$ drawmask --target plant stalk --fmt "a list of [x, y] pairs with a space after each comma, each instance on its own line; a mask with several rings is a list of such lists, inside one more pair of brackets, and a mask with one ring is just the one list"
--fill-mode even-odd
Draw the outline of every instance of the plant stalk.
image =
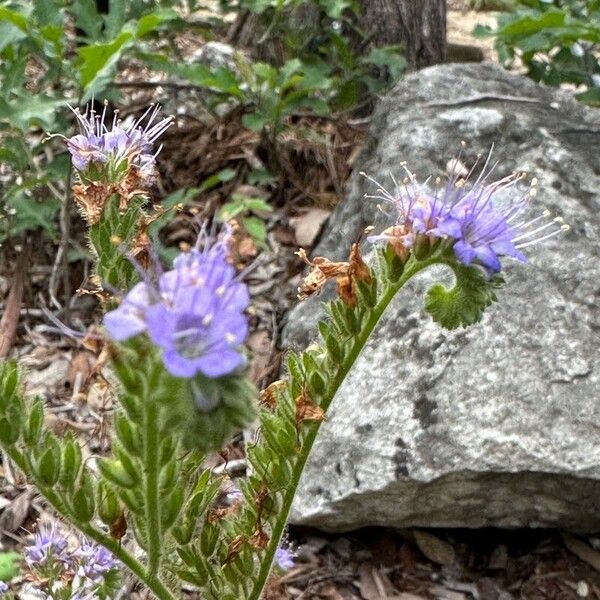
[[146, 489], [145, 500], [148, 564], [148, 576], [158, 579], [161, 555], [161, 514], [159, 498], [159, 476], [160, 472], [159, 455], [160, 446], [159, 433], [159, 422], [158, 418], [159, 408], [156, 402], [150, 401], [142, 402], [144, 418], [144, 465]]
[[[407, 262], [403, 273], [397, 282], [388, 285], [359, 333], [354, 339], [353, 345], [348, 355], [340, 365], [336, 375], [323, 396], [323, 400], [320, 406], [326, 413], [340, 387], [362, 350], [372, 332], [391, 301], [396, 294], [410, 278], [425, 268], [440, 260], [433, 257], [423, 261], [417, 261], [412, 258]], [[275, 555], [285, 529], [291, 508], [301, 476], [322, 422], [315, 422], [310, 425], [300, 453], [292, 471], [290, 483], [286, 488], [281, 511], [273, 528], [266, 553], [261, 563], [258, 577], [247, 600], [259, 600], [267, 582]]]

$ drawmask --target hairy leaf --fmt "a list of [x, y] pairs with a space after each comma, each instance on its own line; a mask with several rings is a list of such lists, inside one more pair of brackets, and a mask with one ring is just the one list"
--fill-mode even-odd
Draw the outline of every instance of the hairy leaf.
[[498, 276], [487, 279], [481, 269], [477, 267], [453, 264], [452, 268], [455, 275], [455, 285], [449, 289], [441, 284], [436, 284], [428, 291], [426, 301], [426, 309], [431, 315], [435, 321], [450, 330], [471, 325], [481, 320], [484, 310], [497, 299], [495, 291], [502, 285], [503, 279]]

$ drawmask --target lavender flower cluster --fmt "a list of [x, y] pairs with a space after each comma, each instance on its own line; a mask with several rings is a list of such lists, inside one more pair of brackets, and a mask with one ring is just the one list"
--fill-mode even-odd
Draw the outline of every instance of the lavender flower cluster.
[[[108, 573], [117, 568], [118, 562], [108, 550], [85, 539], [81, 541], [76, 549], [71, 548], [68, 540], [55, 525], [49, 526], [42, 525], [34, 538], [33, 543], [25, 548], [25, 557], [28, 567], [43, 579], [48, 581], [48, 586], [52, 587], [60, 581], [63, 586], [67, 581], [70, 588], [69, 592], [71, 600], [93, 600], [97, 598], [95, 592], [103, 583]], [[0, 582], [0, 594], [8, 592], [9, 588], [4, 582]]]
[[456, 259], [466, 265], [477, 264], [484, 268], [490, 276], [501, 271], [500, 257], [507, 256], [525, 263], [526, 259], [521, 249], [548, 239], [569, 228], [559, 216], [549, 221], [549, 211], [532, 218], [526, 218], [531, 198], [535, 197], [535, 178], [525, 193], [517, 191], [517, 184], [525, 178], [524, 174], [516, 173], [491, 183], [486, 182], [494, 169], [488, 169], [489, 156], [478, 178], [473, 183], [468, 180], [474, 169], [464, 178], [456, 174], [448, 179], [448, 183], [432, 195], [418, 183], [414, 175], [409, 170], [401, 188], [396, 183], [396, 193], [390, 193], [371, 177], [366, 177], [379, 187], [378, 193], [366, 197], [382, 200], [393, 205], [397, 212], [397, 222], [378, 236], [372, 236], [370, 240], [391, 243], [400, 254], [406, 254], [422, 240], [426, 240], [431, 244], [441, 240], [447, 241], [452, 247]]
[[[160, 110], [158, 106], [150, 106], [141, 117], [126, 127], [118, 120], [116, 111], [110, 130], [106, 123], [106, 104], [100, 116], [91, 108], [87, 108], [83, 114], [78, 108], [72, 109], [77, 119], [80, 129], [80, 134], [65, 139], [75, 168], [84, 175], [93, 166], [106, 169], [110, 179], [126, 172], [129, 165], [133, 165], [138, 168], [142, 179], [152, 179], [155, 168], [155, 159], [161, 148], [154, 152], [152, 147], [157, 138], [171, 125], [172, 119], [168, 117], [155, 122]], [[141, 127], [145, 119], [147, 125]]]
[[237, 279], [235, 268], [228, 262], [230, 231], [226, 230], [219, 240], [211, 245], [206, 243], [206, 235], [202, 233], [195, 249], [180, 254], [174, 261], [174, 268], [160, 275], [156, 284], [148, 279], [134, 286], [117, 308], [105, 315], [104, 324], [113, 339], [120, 342], [146, 331], [153, 342], [162, 349], [162, 359], [167, 370], [176, 377], [190, 378], [199, 373], [209, 378], [216, 378], [229, 374], [244, 365], [245, 358], [240, 349], [248, 333], [248, 325], [244, 312], [249, 304], [248, 287]]

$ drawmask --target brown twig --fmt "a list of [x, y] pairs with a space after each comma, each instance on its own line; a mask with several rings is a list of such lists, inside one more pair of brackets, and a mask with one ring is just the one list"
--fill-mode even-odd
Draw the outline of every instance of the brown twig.
[[18, 326], [21, 306], [24, 289], [25, 275], [30, 254], [30, 244], [26, 241], [16, 263], [11, 287], [6, 302], [4, 312], [0, 321], [0, 358], [6, 358], [14, 342]]

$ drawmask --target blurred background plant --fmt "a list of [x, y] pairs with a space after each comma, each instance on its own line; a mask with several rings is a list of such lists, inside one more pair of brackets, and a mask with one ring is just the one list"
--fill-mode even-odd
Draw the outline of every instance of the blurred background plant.
[[566, 84], [577, 90], [577, 97], [585, 103], [600, 106], [600, 0], [518, 0], [512, 11], [500, 14], [496, 28], [478, 26], [475, 31], [476, 36], [494, 36], [499, 60], [507, 68], [523, 66], [532, 79], [556, 87]]
[[[78, 106], [96, 98], [124, 104], [124, 116], [138, 109], [130, 101], [132, 90], [119, 81], [124, 70], [129, 68], [159, 76], [164, 89], [191, 90], [200, 111], [219, 121], [232, 111], [243, 111], [243, 126], [264, 136], [270, 146], [277, 145], [278, 136], [297, 114], [329, 115], [341, 111], [363, 111], [379, 91], [399, 77], [405, 64], [398, 47], [377, 48], [364, 53], [365, 41], [358, 27], [360, 16], [356, 3], [345, 0], [221, 1], [222, 14], [207, 13], [200, 2], [177, 0], [109, 0], [37, 0], [33, 1], [5, 0], [0, 3], [0, 188], [1, 199], [0, 242], [37, 229], [56, 242], [60, 234], [68, 238], [67, 182], [70, 176], [68, 158], [51, 144], [43, 143], [47, 131], [72, 132], [65, 105], [66, 101]], [[228, 40], [232, 17], [249, 13], [255, 18], [258, 52], [252, 52], [237, 42], [228, 62], [196, 61], [183, 53], [174, 39], [187, 36], [200, 41]], [[259, 239], [265, 238], [255, 217], [245, 218]], [[86, 250], [70, 243], [68, 255], [79, 259]], [[309, 27], [298, 27], [298, 14], [312, 14]], [[275, 173], [282, 168], [276, 160], [267, 160], [267, 168]]]

